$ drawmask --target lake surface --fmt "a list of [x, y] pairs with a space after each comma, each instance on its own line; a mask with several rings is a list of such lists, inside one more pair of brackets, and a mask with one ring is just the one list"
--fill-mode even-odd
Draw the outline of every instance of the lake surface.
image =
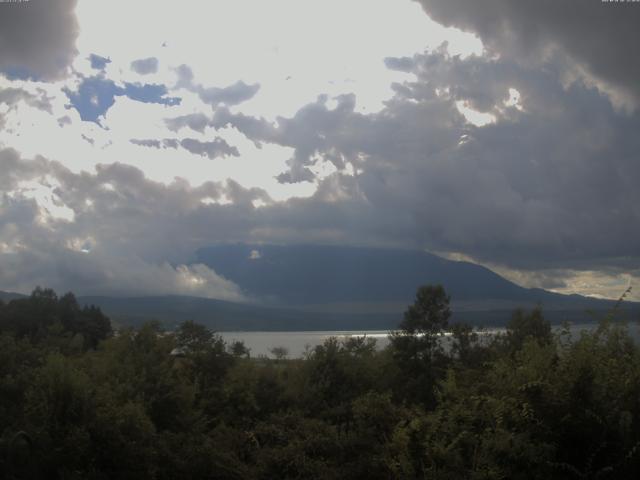
[[[306, 350], [322, 344], [325, 340], [331, 337], [345, 338], [355, 336], [364, 336], [375, 339], [380, 350], [389, 344], [388, 330], [370, 330], [368, 331], [304, 331], [282, 332], [218, 332], [227, 343], [238, 340], [243, 341], [250, 351], [252, 357], [264, 356], [273, 357], [269, 350], [275, 347], [283, 347], [287, 349], [289, 358], [298, 358], [303, 356]], [[596, 323], [570, 325], [571, 335], [577, 338], [581, 331], [590, 331], [597, 327]], [[629, 332], [636, 341], [640, 340], [640, 332], [637, 325], [629, 324]], [[504, 332], [504, 328], [494, 328], [481, 331], [487, 334], [492, 334]], [[557, 330], [563, 327], [554, 324], [553, 329]]]
[[303, 331], [301, 332], [218, 332], [227, 343], [239, 340], [243, 341], [253, 357], [263, 355], [272, 357], [269, 350], [275, 347], [285, 347], [289, 353], [288, 358], [297, 358], [302, 356], [307, 349], [312, 349], [316, 346], [323, 344], [325, 340], [331, 337], [345, 338], [356, 336], [364, 336], [376, 339], [377, 347], [381, 349], [389, 344], [388, 331]]

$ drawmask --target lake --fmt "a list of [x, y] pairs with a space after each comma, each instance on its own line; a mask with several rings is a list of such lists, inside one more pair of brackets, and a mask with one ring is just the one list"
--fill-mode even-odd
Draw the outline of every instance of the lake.
[[[285, 347], [289, 353], [288, 358], [297, 358], [302, 357], [306, 350], [322, 344], [325, 340], [333, 336], [340, 338], [356, 336], [365, 336], [376, 339], [378, 348], [382, 349], [389, 344], [388, 331], [384, 330], [369, 330], [367, 331], [302, 331], [280, 332], [218, 332], [227, 343], [238, 340], [243, 341], [250, 351], [252, 357], [265, 356], [272, 357], [269, 350], [275, 347]], [[573, 336], [577, 336], [583, 330], [592, 330], [597, 327], [597, 323], [572, 324], [570, 329]], [[636, 325], [629, 325], [629, 331], [634, 339], [640, 340], [640, 333]], [[503, 328], [484, 329], [483, 333], [492, 334], [504, 332]], [[552, 328], [556, 330], [563, 327], [555, 324]]]
[[388, 331], [296, 331], [292, 332], [218, 332], [223, 338], [228, 343], [239, 340], [243, 341], [250, 352], [252, 357], [257, 357], [261, 355], [272, 356], [269, 351], [273, 347], [285, 347], [289, 353], [288, 358], [297, 358], [302, 356], [307, 348], [311, 349], [318, 345], [321, 345], [327, 339], [333, 336], [340, 338], [344, 338], [354, 336], [365, 336], [376, 339], [378, 348], [383, 348], [389, 343], [388, 336]]

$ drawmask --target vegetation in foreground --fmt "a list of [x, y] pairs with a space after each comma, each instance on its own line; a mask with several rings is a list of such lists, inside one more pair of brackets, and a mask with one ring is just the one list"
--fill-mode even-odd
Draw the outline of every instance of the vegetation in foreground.
[[[38, 289], [28, 298], [0, 305], [0, 468], [5, 478], [124, 479], [290, 479], [381, 478], [488, 479], [640, 478], [640, 351], [624, 327], [605, 317], [597, 330], [571, 339], [567, 331], [554, 335], [540, 310], [515, 312], [504, 336], [481, 337], [468, 326], [450, 323], [449, 299], [441, 286], [422, 286], [387, 348], [378, 352], [372, 338], [330, 339], [308, 353], [305, 359], [252, 359], [242, 343], [228, 345], [203, 326], [187, 321], [176, 333], [165, 333], [156, 322], [112, 334], [108, 319], [96, 308], [81, 308], [71, 293], [59, 298], [51, 291]], [[445, 330], [453, 331], [447, 350], [439, 339]]]

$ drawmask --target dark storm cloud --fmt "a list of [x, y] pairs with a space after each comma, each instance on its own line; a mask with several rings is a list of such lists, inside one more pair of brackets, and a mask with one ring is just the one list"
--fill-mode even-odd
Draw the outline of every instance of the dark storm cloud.
[[637, 47], [640, 42], [640, 10], [636, 2], [604, 2], [600, 0], [573, 1], [569, 0], [543, 0], [533, 1], [487, 0], [476, 2], [461, 0], [417, 0], [434, 20], [445, 25], [476, 33], [490, 50], [528, 64], [541, 63], [559, 55], [556, 60], [570, 67], [576, 66], [633, 100], [636, 106], [640, 104], [640, 64], [637, 60]]
[[139, 59], [132, 62], [130, 66], [132, 70], [141, 75], [145, 75], [157, 72], [159, 63], [157, 58], [153, 57], [143, 59]]
[[[395, 95], [378, 114], [364, 115], [355, 111], [353, 96], [341, 96], [333, 109], [327, 106], [326, 97], [302, 108], [291, 118], [278, 118], [276, 124], [219, 108], [209, 123], [214, 128], [232, 126], [255, 142], [271, 142], [295, 149], [287, 170], [278, 178], [285, 183], [313, 179], [312, 167], [321, 159], [333, 163], [340, 173], [350, 163], [357, 172], [354, 177], [337, 174], [321, 182], [319, 192], [311, 199], [292, 201], [263, 211], [272, 221], [262, 232], [280, 239], [310, 237], [346, 242], [400, 244], [446, 252], [461, 252], [481, 260], [518, 268], [587, 268], [593, 264], [606, 265], [635, 265], [640, 259], [640, 194], [633, 179], [640, 179], [640, 165], [638, 161], [640, 116], [619, 114], [598, 91], [578, 82], [566, 88], [560, 71], [527, 67], [518, 62], [473, 57], [453, 58], [440, 51], [410, 58], [388, 60], [387, 65], [414, 73], [416, 80], [394, 85]], [[495, 116], [497, 122], [480, 128], [466, 121], [455, 106], [460, 101]], [[519, 92], [521, 106], [508, 103], [511, 88]]]
[[56, 79], [64, 76], [77, 53], [75, 44], [79, 29], [75, 13], [76, 0], [61, 0], [57, 1], [41, 0], [31, 0], [27, 2], [0, 2], [0, 70], [19, 77], [33, 77], [47, 80]]

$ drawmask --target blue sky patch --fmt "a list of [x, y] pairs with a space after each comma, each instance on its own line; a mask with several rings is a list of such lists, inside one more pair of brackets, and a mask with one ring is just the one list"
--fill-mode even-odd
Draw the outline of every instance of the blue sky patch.
[[166, 86], [159, 84], [151, 84], [125, 83], [125, 87], [120, 87], [110, 80], [101, 75], [86, 78], [81, 82], [77, 91], [64, 90], [70, 101], [72, 107], [78, 111], [83, 121], [91, 121], [99, 124], [99, 118], [105, 115], [108, 110], [115, 102], [115, 97], [124, 95], [133, 100], [145, 103], [155, 103], [172, 106], [180, 103], [181, 99], [177, 97], [164, 97], [168, 93]]
[[171, 106], [180, 104], [181, 99], [177, 97], [164, 97], [168, 93], [166, 87], [161, 84], [149, 84], [129, 83], [125, 83], [124, 94], [133, 100], [134, 100], [146, 103], [157, 103]]
[[26, 80], [39, 81], [38, 77], [32, 72], [28, 69], [24, 67], [9, 67], [2, 69], [2, 71], [8, 80], [12, 81], [17, 80]]
[[71, 104], [79, 113], [82, 120], [98, 123], [98, 118], [106, 113], [109, 108], [115, 103], [115, 96], [122, 94], [123, 90], [112, 81], [101, 77], [91, 77], [83, 80], [76, 92], [65, 90]]
[[91, 54], [88, 58], [91, 64], [91, 68], [98, 70], [104, 70], [107, 64], [111, 63], [111, 59], [103, 57], [95, 54]]

